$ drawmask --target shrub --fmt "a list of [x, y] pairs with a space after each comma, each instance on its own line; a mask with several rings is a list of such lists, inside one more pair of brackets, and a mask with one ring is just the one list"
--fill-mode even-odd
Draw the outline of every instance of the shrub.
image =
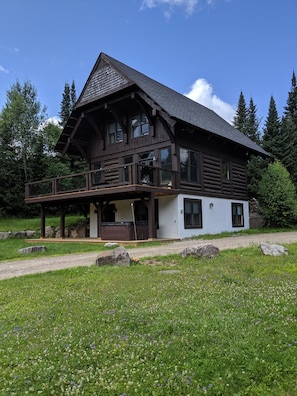
[[291, 226], [296, 222], [297, 213], [296, 194], [296, 190], [289, 173], [286, 169], [280, 162], [276, 161], [276, 162], [269, 164], [268, 168], [264, 174], [259, 184], [259, 201], [261, 208], [261, 210], [269, 225], [274, 226], [286, 227]]

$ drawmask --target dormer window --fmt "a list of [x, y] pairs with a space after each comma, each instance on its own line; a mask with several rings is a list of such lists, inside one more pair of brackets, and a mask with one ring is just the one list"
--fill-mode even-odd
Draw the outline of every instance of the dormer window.
[[108, 124], [108, 129], [109, 143], [112, 144], [116, 143], [123, 142], [123, 131], [119, 123], [118, 122], [115, 122]]
[[143, 136], [149, 134], [149, 123], [148, 119], [146, 115], [142, 113], [143, 114], [138, 114], [132, 117], [132, 137], [135, 138]]

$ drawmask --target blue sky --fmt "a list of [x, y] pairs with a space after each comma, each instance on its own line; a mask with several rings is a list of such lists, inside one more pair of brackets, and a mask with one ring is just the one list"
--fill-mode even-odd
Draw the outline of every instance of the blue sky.
[[0, 0], [0, 111], [5, 104], [7, 92], [17, 80], [22, 83], [28, 79], [37, 90], [39, 102], [46, 106], [49, 117], [58, 116], [65, 82], [75, 81], [78, 97], [101, 51], [119, 60], [183, 94], [187, 94], [193, 99], [213, 109], [227, 120], [232, 120], [241, 90], [248, 104], [251, 96], [258, 109], [258, 115], [265, 122], [271, 94], [275, 98], [280, 116], [286, 103], [293, 70], [297, 73], [297, 53], [296, 48], [297, 26], [296, 22], [297, 0], [64, 0]]

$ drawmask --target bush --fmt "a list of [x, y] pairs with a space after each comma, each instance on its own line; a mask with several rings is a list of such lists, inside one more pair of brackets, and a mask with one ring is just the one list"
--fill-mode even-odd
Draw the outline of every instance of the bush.
[[279, 161], [269, 164], [267, 171], [264, 173], [259, 185], [259, 201], [261, 210], [269, 225], [272, 226], [289, 227], [296, 223], [297, 211], [296, 190], [289, 173]]

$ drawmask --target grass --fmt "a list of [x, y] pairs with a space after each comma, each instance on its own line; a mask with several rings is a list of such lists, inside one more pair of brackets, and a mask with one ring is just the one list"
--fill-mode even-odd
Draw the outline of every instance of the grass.
[[[25, 230], [35, 230], [35, 231], [40, 229], [40, 217], [36, 218], [27, 219], [17, 218], [0, 218], [0, 231], [5, 232], [9, 231], [13, 232]], [[85, 218], [81, 216], [66, 216], [65, 223], [66, 227], [72, 226], [76, 224]], [[59, 217], [46, 217], [46, 226], [59, 227], [60, 223]]]
[[176, 255], [143, 261], [130, 267], [83, 267], [36, 275], [31, 275], [1, 281], [0, 354], [0, 395], [105, 395], [109, 396], [160, 395], [209, 395], [288, 396], [297, 395], [297, 286], [297, 244], [291, 244], [288, 256], [270, 257], [261, 255], [258, 248], [239, 249], [232, 251], [224, 251], [216, 258], [199, 260], [191, 258], [183, 259]]

